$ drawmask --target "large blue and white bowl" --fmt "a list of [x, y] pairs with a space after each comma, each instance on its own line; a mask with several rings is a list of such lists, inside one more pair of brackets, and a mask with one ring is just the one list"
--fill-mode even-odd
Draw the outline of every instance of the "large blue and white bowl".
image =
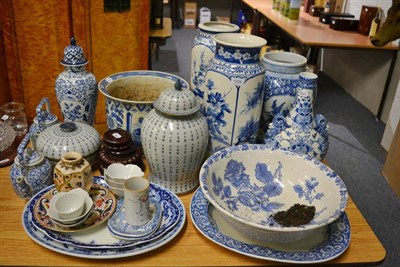
[[[205, 196], [210, 202], [227, 220], [234, 228], [251, 238], [264, 242], [286, 243], [299, 240], [310, 235], [323, 232], [326, 226], [336, 220], [345, 209], [348, 199], [347, 189], [341, 178], [328, 167], [319, 161], [305, 156], [300, 156], [288, 151], [277, 149], [272, 149], [262, 145], [243, 144], [238, 146], [230, 147], [221, 150], [209, 157], [203, 165], [200, 172], [200, 186]], [[308, 224], [294, 227], [283, 227], [273, 219], [274, 214], [280, 211], [285, 211], [297, 203], [309, 206], [314, 206], [316, 210], [314, 218]]]
[[167, 73], [157, 71], [142, 70], [130, 71], [116, 73], [106, 77], [99, 82], [99, 90], [106, 98], [106, 113], [108, 130], [119, 128], [126, 130], [131, 133], [133, 141], [136, 145], [141, 146], [141, 127], [144, 117], [150, 112], [153, 107], [153, 103], [159, 96], [162, 91], [169, 88], [173, 88], [176, 81], [180, 80], [183, 89], [189, 89], [188, 82], [177, 76]]

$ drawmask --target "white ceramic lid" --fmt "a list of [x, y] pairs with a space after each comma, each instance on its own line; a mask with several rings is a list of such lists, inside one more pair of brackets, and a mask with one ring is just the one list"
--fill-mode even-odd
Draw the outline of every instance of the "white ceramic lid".
[[182, 84], [180, 80], [177, 80], [174, 86], [174, 88], [170, 88], [165, 90], [161, 93], [159, 97], [153, 104], [156, 109], [161, 112], [168, 115], [177, 116], [185, 116], [190, 115], [195, 113], [200, 110], [200, 105], [197, 101], [195, 96], [192, 91], [182, 88]]

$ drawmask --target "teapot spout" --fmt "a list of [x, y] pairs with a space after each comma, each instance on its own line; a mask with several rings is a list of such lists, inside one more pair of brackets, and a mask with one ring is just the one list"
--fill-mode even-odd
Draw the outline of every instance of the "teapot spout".
[[30, 186], [26, 182], [25, 177], [21, 176], [17, 176], [19, 177], [16, 177], [16, 181], [17, 187], [16, 186], [18, 196], [22, 198], [30, 198], [32, 195], [32, 190]]

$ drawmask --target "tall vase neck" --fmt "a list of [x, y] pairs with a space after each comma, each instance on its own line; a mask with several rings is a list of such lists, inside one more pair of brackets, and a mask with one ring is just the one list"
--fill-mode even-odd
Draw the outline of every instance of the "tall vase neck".
[[299, 125], [303, 127], [308, 126], [312, 126], [313, 120], [313, 91], [309, 89], [306, 89], [300, 88], [298, 92], [297, 93], [297, 97], [295, 101], [292, 106], [292, 109], [288, 115], [288, 117], [292, 120], [294, 124]]
[[261, 48], [259, 47], [242, 48], [224, 45], [217, 43], [216, 46], [215, 57], [220, 60], [228, 63], [243, 64], [255, 64], [260, 62], [260, 54]]
[[65, 66], [65, 71], [70, 72], [77, 73], [86, 71], [86, 69], [85, 65], [81, 66]]

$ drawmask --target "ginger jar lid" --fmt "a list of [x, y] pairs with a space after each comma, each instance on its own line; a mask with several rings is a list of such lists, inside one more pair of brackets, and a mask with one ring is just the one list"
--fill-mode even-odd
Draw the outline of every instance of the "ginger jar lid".
[[81, 153], [84, 158], [96, 153], [100, 149], [101, 141], [100, 135], [95, 128], [87, 124], [79, 122], [63, 122], [50, 126], [40, 133], [37, 139], [37, 150], [41, 152], [47, 158], [54, 160], [60, 160], [63, 154], [67, 152], [74, 151]]
[[64, 52], [64, 56], [60, 63], [65, 66], [82, 66], [87, 64], [88, 62], [84, 56], [83, 50], [80, 46], [76, 45], [76, 41], [74, 37], [71, 37], [69, 46], [65, 47]]
[[195, 113], [200, 110], [200, 105], [197, 101], [195, 96], [192, 91], [189, 90], [182, 87], [182, 83], [179, 79], [175, 83], [174, 88], [170, 88], [165, 90], [161, 93], [159, 97], [153, 104], [154, 108], [163, 113], [168, 115], [175, 116], [185, 116], [190, 115]]

